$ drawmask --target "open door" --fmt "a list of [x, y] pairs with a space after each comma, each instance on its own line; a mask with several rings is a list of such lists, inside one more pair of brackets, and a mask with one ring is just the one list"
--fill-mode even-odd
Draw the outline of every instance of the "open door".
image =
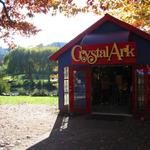
[[90, 98], [91, 92], [90, 88], [91, 80], [91, 76], [90, 69], [88, 68], [78, 68], [73, 67], [69, 68], [69, 86], [70, 104], [70, 112], [74, 113], [85, 113], [90, 112]]

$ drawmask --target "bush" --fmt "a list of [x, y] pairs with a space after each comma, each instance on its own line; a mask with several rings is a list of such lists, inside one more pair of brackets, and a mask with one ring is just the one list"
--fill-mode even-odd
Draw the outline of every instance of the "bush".
[[25, 89], [23, 88], [18, 88], [17, 91], [19, 94], [20, 95], [29, 95]]
[[49, 94], [48, 90], [44, 89], [36, 89], [32, 92], [31, 96], [48, 96]]
[[50, 92], [50, 96], [58, 96], [58, 91], [56, 90], [54, 90]]
[[0, 96], [2, 93], [6, 93], [10, 92], [10, 86], [7, 82], [2, 80], [1, 78], [0, 81]]
[[40, 90], [45, 89], [52, 91], [53, 90], [57, 90], [57, 87], [52, 84], [51, 82], [47, 81], [39, 80], [35, 85], [35, 87], [38, 89], [42, 89]]
[[43, 87], [42, 82], [40, 79], [37, 83], [36, 87], [39, 89], [42, 89], [42, 85]]
[[30, 89], [34, 87], [35, 85], [34, 81], [26, 80], [24, 81], [22, 86], [26, 89], [29, 89], [30, 87]]
[[21, 88], [23, 84], [23, 81], [21, 80], [12, 80], [11, 82], [10, 80], [11, 87], [12, 89]]

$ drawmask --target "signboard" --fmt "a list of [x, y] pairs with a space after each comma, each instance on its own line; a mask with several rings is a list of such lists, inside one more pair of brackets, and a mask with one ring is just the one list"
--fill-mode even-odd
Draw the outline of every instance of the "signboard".
[[75, 45], [71, 50], [72, 63], [75, 64], [131, 64], [135, 63], [136, 59], [136, 52], [135, 43], [133, 42], [129, 42], [125, 43], [117, 43], [107, 44], [89, 45]]

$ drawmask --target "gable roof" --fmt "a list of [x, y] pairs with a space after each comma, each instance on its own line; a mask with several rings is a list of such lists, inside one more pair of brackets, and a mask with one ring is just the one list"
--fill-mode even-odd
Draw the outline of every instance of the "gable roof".
[[61, 48], [59, 50], [49, 57], [49, 59], [53, 61], [57, 60], [59, 56], [63, 54], [65, 52], [72, 47], [86, 35], [90, 33], [94, 30], [98, 28], [101, 25], [107, 21], [111, 22], [123, 28], [133, 32], [134, 33], [148, 40], [150, 40], [150, 34], [148, 34], [135, 27], [120, 20], [108, 14], [104, 14], [106, 15], [99, 20], [84, 31], [81, 33], [79, 35], [69, 42], [67, 44]]

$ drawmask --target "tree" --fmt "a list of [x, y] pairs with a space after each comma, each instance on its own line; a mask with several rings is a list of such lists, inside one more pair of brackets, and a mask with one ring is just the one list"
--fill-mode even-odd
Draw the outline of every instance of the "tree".
[[97, 14], [108, 13], [128, 23], [145, 31], [149, 33], [150, 33], [150, 1], [148, 0], [88, 0], [88, 9], [92, 9], [90, 10]]
[[57, 63], [55, 62], [50, 62], [48, 58], [48, 56], [58, 49], [59, 48], [49, 47], [38, 47], [25, 49], [20, 47], [13, 50], [7, 55], [5, 56], [4, 60], [4, 64], [6, 67], [6, 73], [12, 75], [12, 76], [16, 75], [20, 75], [23, 74], [27, 76], [27, 78], [31, 80], [32, 81], [33, 74], [37, 76], [38, 77], [42, 76], [46, 76], [48, 78], [49, 76], [54, 70], [57, 66]]
[[[10, 45], [9, 46], [13, 48], [14, 47], [13, 40], [13, 35], [17, 33], [18, 33], [24, 36], [28, 36], [33, 35], [40, 31], [37, 27], [30, 22], [31, 20], [31, 18], [33, 18], [35, 14], [40, 13], [46, 14], [50, 11], [53, 16], [58, 10], [58, 9], [65, 8], [66, 4], [66, 1], [64, 0], [58, 1], [60, 0], [4, 0], [6, 1], [0, 0], [0, 3], [2, 7], [2, 10], [0, 14], [0, 38], [1, 38], [6, 42]], [[69, 6], [72, 7], [74, 6]]]
[[[150, 1], [148, 0], [85, 0], [85, 1], [84, 5], [79, 5], [75, 2], [78, 0], [7, 0], [4, 1], [0, 0], [0, 4], [2, 5], [2, 10], [0, 16], [0, 38], [3, 38], [4, 41], [9, 43], [7, 44], [11, 47], [15, 46], [10, 42], [13, 41], [13, 35], [17, 33], [18, 33], [24, 36], [28, 36], [33, 35], [40, 31], [40, 30], [36, 28], [37, 27], [30, 22], [30, 21], [37, 13], [41, 13], [46, 14], [50, 12], [52, 16], [53, 15], [57, 14], [58, 12], [62, 13], [67, 16], [74, 15], [75, 15], [80, 12], [93, 12], [99, 15], [107, 13], [109, 13], [122, 20], [127, 22], [148, 32], [150, 32]], [[78, 2], [83, 2], [83, 0], [79, 1]]]

